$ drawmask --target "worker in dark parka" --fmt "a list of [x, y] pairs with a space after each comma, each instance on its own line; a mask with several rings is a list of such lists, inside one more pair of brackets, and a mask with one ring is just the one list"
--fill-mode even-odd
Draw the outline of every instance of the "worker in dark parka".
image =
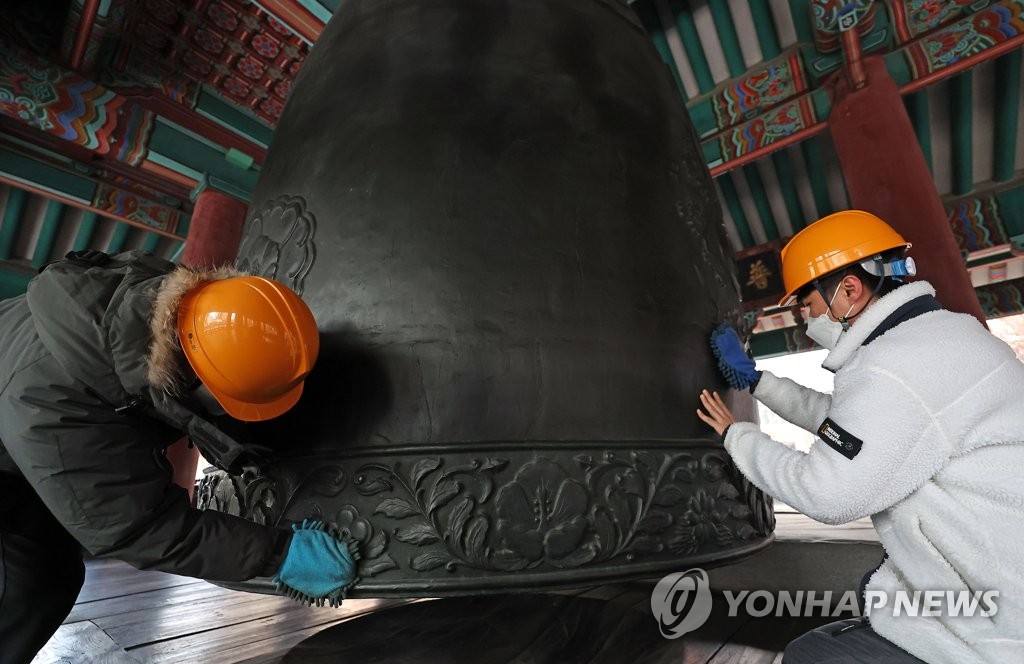
[[296, 403], [319, 350], [319, 338], [313, 314], [294, 292], [274, 280], [240, 274], [234, 270], [196, 271], [136, 251], [111, 257], [100, 252], [76, 252], [49, 266], [30, 282], [27, 294], [0, 302], [0, 543], [0, 664], [28, 663], [69, 614], [84, 580], [83, 549], [91, 555], [122, 560], [137, 567], [227, 583], [272, 575], [293, 597], [338, 601], [355, 576], [354, 552], [314, 522], [286, 529], [260, 525], [229, 514], [192, 509], [185, 491], [172, 483], [172, 470], [162, 451], [186, 433], [210, 462], [237, 473], [251, 451], [213, 425], [219, 414], [243, 421], [267, 420], [282, 414]]

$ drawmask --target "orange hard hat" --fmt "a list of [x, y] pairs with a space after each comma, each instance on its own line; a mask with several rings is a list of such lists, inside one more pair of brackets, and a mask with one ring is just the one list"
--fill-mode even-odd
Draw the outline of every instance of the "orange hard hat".
[[312, 312], [296, 293], [278, 281], [256, 276], [242, 276], [201, 283], [186, 293], [178, 309], [177, 332], [185, 356], [198, 377], [229, 415], [242, 421], [261, 421], [279, 416], [295, 405], [301, 395], [304, 381], [315, 363], [319, 349], [319, 332]]
[[782, 273], [786, 295], [779, 301], [779, 306], [791, 305], [800, 289], [818, 279], [838, 269], [861, 262], [881, 253], [898, 248], [908, 249], [912, 245], [883, 220], [868, 212], [857, 210], [846, 210], [827, 216], [809, 225], [794, 236], [781, 251]]

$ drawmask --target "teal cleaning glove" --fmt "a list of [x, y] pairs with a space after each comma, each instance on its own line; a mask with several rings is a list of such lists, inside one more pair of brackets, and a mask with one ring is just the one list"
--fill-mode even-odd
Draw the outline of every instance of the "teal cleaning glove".
[[302, 524], [293, 524], [293, 535], [283, 562], [274, 580], [280, 592], [304, 604], [322, 606], [326, 603], [335, 607], [341, 604], [346, 592], [355, 582], [356, 565], [359, 555], [354, 544], [347, 543], [327, 532], [324, 522], [304, 520]]
[[755, 363], [744, 348], [736, 331], [730, 326], [725, 323], [720, 323], [713, 331], [711, 337], [711, 347], [718, 364], [719, 371], [730, 386], [735, 389], [742, 389], [755, 386], [761, 377], [761, 372], [755, 369]]

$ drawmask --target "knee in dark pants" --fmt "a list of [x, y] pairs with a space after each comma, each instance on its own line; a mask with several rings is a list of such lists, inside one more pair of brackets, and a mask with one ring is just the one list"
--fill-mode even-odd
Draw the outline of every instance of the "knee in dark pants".
[[[15, 566], [10, 564], [14, 556], [9, 556], [0, 567], [4, 577], [0, 585], [0, 644], [0, 664], [26, 664], [47, 642], [72, 610], [84, 582], [84, 565], [81, 558], [62, 560], [57, 566], [47, 566], [44, 571], [38, 567], [29, 567], [23, 563]], [[4, 543], [0, 536], [0, 547]], [[5, 553], [12, 553], [9, 548]]]
[[63, 611], [60, 618], [61, 622], [70, 613], [84, 584], [85, 574], [85, 565], [81, 558], [66, 562], [55, 582], [49, 589], [53, 596], [54, 615]]
[[7, 506], [8, 510], [0, 510], [0, 664], [23, 664], [30, 661], [38, 650], [43, 647], [73, 608], [84, 582], [85, 571], [80, 546], [54, 518], [21, 478], [0, 475], [0, 507]]
[[783, 654], [783, 664], [925, 664], [918, 659], [876, 633], [866, 618], [854, 618], [831, 623], [817, 628], [799, 637], [788, 645]]

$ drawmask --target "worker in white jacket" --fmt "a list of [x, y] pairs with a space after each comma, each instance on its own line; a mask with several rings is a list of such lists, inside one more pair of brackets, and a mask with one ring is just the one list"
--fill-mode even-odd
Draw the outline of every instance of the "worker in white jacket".
[[[1024, 662], [1024, 367], [1008, 346], [988, 332], [974, 317], [942, 310], [927, 281], [900, 285], [898, 278], [915, 272], [912, 260], [902, 258], [910, 245], [882, 220], [865, 212], [847, 210], [822, 219], [797, 234], [783, 251], [784, 304], [799, 301], [808, 309], [808, 335], [831, 351], [822, 365], [835, 374], [833, 395], [822, 394], [766, 372], [757, 372], [732, 330], [718, 331], [713, 342], [724, 374], [733, 387], [749, 387], [756, 398], [785, 419], [819, 435], [808, 454], [790, 448], [763, 435], [756, 424], [736, 422], [718, 395], [702, 392], [700, 417], [725, 437], [725, 446], [744, 475], [761, 489], [822, 523], [841, 524], [870, 515], [888, 557], [867, 581], [865, 597], [869, 618], [836, 622], [800, 637], [785, 650], [784, 664], [864, 662], [956, 664]], [[971, 616], [968, 605], [950, 605], [967, 597], [981, 598]], [[895, 606], [903, 592], [908, 593], [898, 615]], [[918, 610], [907, 609], [917, 590]]]

